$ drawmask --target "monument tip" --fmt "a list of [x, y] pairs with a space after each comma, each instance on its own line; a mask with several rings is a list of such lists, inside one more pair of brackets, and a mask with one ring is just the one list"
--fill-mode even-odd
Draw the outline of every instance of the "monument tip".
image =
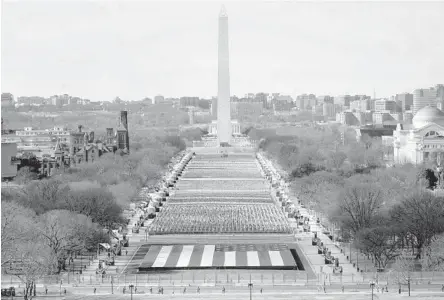
[[219, 17], [228, 17], [226, 9], [224, 5], [222, 5], [219, 15]]

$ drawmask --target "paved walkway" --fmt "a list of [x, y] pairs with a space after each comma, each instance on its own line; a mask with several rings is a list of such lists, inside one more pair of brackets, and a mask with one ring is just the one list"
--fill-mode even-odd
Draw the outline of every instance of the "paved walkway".
[[300, 240], [299, 243], [301, 247], [311, 262], [315, 269], [315, 272], [320, 273], [333, 274], [333, 265], [325, 265], [324, 257], [320, 254], [319, 255], [317, 246], [312, 246], [312, 238], [314, 237], [314, 233], [317, 232], [318, 237], [329, 250], [334, 257], [338, 257], [340, 265], [343, 267], [343, 274], [353, 274], [357, 281], [362, 280], [362, 276], [352, 264], [347, 260], [346, 255], [342, 253], [337, 243], [333, 242], [326, 234], [322, 233], [325, 229], [321, 225], [317, 224], [315, 216], [309, 214], [308, 210], [305, 208], [300, 208], [299, 210], [302, 216], [307, 217], [310, 219], [309, 223], [311, 232], [309, 233], [296, 234], [296, 237]]

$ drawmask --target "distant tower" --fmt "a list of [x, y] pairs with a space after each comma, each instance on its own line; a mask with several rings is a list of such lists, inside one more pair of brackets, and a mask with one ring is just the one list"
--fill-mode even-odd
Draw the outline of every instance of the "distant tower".
[[56, 160], [57, 165], [60, 167], [64, 165], [64, 155], [63, 151], [61, 147], [60, 140], [60, 138], [58, 138], [56, 143], [54, 155]]
[[129, 146], [130, 148], [129, 141], [129, 136], [128, 119], [128, 112], [126, 111], [121, 111], [121, 120], [122, 124], [126, 130], [126, 144], [128, 152], [129, 154]]
[[113, 144], [114, 137], [114, 133], [113, 128], [106, 128], [106, 144], [109, 146]]
[[128, 128], [127, 111], [121, 111], [120, 114], [120, 122], [119, 126], [117, 130], [117, 148], [122, 150], [126, 149], [127, 153], [129, 153], [129, 137]]
[[194, 108], [189, 108], [188, 114], [189, 116], [189, 125], [194, 125]]
[[124, 150], [128, 151], [126, 140], [127, 134], [127, 130], [120, 124], [117, 129], [117, 137], [116, 139], [117, 149]]
[[217, 134], [219, 143], [230, 143], [231, 137], [232, 135], [230, 109], [230, 89], [229, 66], [229, 50], [228, 27], [228, 16], [223, 5], [219, 15], [219, 32], [218, 55], [218, 82], [217, 117]]
[[88, 162], [88, 153], [87, 148], [88, 146], [89, 136], [87, 132], [84, 133], [83, 146], [83, 161], [84, 163]]

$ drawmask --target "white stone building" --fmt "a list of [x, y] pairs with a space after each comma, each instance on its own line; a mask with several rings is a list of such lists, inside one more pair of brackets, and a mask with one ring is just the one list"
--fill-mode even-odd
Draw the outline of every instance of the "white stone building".
[[399, 124], [393, 134], [394, 154], [394, 159], [395, 163], [410, 163], [419, 164], [429, 160], [433, 161], [440, 165], [444, 164], [444, 112], [432, 106], [426, 106], [419, 110], [412, 119], [412, 124], [405, 127]]

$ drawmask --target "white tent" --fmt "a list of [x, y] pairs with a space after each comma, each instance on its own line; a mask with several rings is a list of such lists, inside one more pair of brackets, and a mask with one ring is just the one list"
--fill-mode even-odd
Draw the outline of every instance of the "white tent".
[[107, 243], [100, 243], [99, 245], [108, 250], [109, 248], [110, 250], [110, 245]]

